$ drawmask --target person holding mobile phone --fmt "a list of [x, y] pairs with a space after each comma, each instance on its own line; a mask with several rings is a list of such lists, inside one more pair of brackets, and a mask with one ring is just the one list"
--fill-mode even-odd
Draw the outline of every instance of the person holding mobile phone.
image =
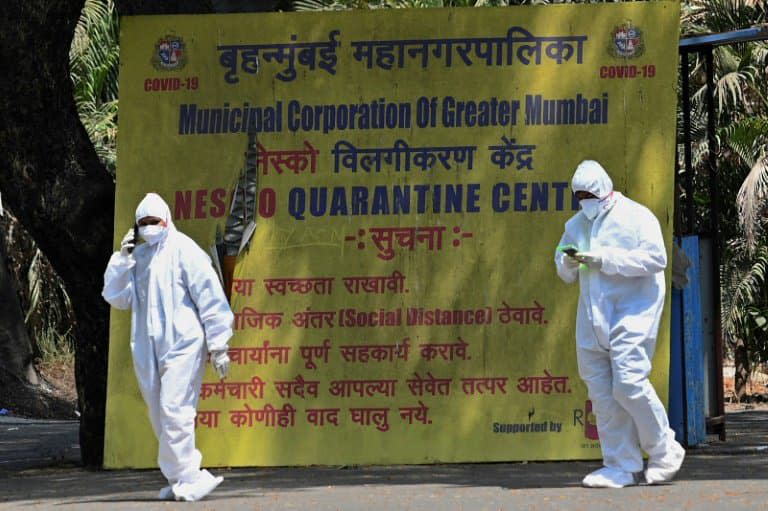
[[572, 178], [572, 190], [579, 200], [580, 211], [566, 222], [564, 232], [555, 252], [555, 262], [558, 275], [566, 283], [579, 282], [580, 290], [576, 319], [576, 348], [579, 373], [586, 384], [594, 408], [603, 457], [603, 468], [587, 475], [582, 482], [583, 486], [617, 488], [637, 484], [643, 471], [643, 450], [650, 457], [643, 476], [649, 485], [671, 480], [680, 469], [686, 452], [675, 439], [665, 409], [649, 379], [666, 289], [664, 275], [667, 259], [663, 237], [658, 220], [649, 209], [613, 190], [612, 180], [597, 161], [587, 160], [579, 164]]
[[[104, 275], [103, 298], [115, 308], [131, 310], [131, 350], [139, 388], [148, 408], [151, 425], [159, 443], [158, 464], [169, 485], [160, 490], [159, 499], [193, 501], [202, 499], [224, 480], [201, 468], [202, 456], [195, 446], [195, 416], [206, 360], [208, 353], [219, 378], [225, 378], [229, 367], [228, 342], [232, 335], [233, 314], [209, 257], [194, 241], [175, 228], [168, 205], [159, 195], [150, 192], [138, 205], [135, 215], [136, 225], [123, 237], [120, 250], [112, 255]], [[144, 243], [136, 245], [134, 228]]]

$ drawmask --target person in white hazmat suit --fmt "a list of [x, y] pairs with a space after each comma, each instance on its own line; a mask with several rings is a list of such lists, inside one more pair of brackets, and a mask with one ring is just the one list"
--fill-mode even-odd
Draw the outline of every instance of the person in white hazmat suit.
[[165, 500], [197, 501], [207, 495], [224, 480], [201, 468], [202, 455], [195, 447], [195, 415], [208, 352], [219, 378], [225, 378], [229, 367], [228, 342], [232, 334], [233, 315], [216, 273], [207, 254], [191, 239], [175, 229], [168, 206], [159, 195], [150, 192], [138, 205], [135, 215], [139, 236], [146, 242], [136, 245], [133, 229], [123, 238], [120, 250], [112, 255], [105, 272], [102, 297], [117, 309], [132, 309], [130, 342], [135, 372], [141, 393], [147, 405], [151, 424], [159, 443], [158, 464], [169, 485], [160, 490], [159, 498]]
[[[674, 438], [665, 409], [649, 380], [649, 376], [665, 294], [664, 270], [667, 260], [663, 237], [658, 220], [646, 207], [614, 191], [611, 179], [599, 162], [588, 160], [578, 165], [572, 180], [572, 190], [580, 202], [580, 211], [567, 221], [555, 258], [558, 276], [568, 284], [579, 280], [580, 290], [576, 321], [577, 362], [580, 376], [586, 383], [596, 416], [604, 467], [583, 478], [583, 486], [617, 488], [638, 484], [643, 467], [642, 449], [648, 454], [648, 463], [644, 476], [649, 485], [671, 480], [681, 467], [686, 451]], [[577, 250], [563, 251], [568, 245]]]

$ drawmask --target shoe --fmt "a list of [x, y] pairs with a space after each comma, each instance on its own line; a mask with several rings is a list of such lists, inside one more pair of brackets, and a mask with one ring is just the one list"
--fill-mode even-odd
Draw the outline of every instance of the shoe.
[[648, 467], [645, 472], [645, 477], [647, 484], [651, 485], [666, 482], [672, 480], [681, 467], [685, 456], [685, 449], [677, 442], [673, 440], [669, 451], [661, 458], [657, 460], [649, 459]]
[[628, 486], [632, 486], [637, 484], [634, 474], [614, 468], [604, 467], [587, 475], [582, 481], [583, 486], [589, 488], [622, 488]]
[[171, 486], [167, 486], [162, 488], [159, 492], [158, 496], [158, 500], [175, 500], [175, 496], [174, 494]]
[[173, 492], [177, 501], [197, 501], [202, 499], [208, 495], [223, 481], [223, 476], [215, 477], [208, 471], [204, 469], [199, 472], [195, 481], [191, 483], [179, 482], [173, 486]]

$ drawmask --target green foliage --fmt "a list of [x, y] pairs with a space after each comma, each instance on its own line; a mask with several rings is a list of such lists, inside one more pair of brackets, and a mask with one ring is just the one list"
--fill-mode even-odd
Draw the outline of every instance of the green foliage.
[[63, 283], [54, 271], [39, 249], [35, 249], [35, 253], [27, 271], [28, 305], [25, 320], [35, 344], [35, 355], [45, 363], [54, 363], [59, 362], [70, 363], [74, 361], [74, 339], [71, 334], [74, 321], [71, 302]]
[[63, 332], [51, 326], [45, 326], [40, 330], [35, 333], [36, 346], [41, 361], [43, 365], [64, 364], [74, 364], [74, 347], [71, 328]]
[[768, 361], [768, 290], [766, 278], [768, 274], [768, 247], [760, 246], [753, 255], [745, 257], [748, 252], [742, 248], [737, 248], [731, 252], [732, 256], [726, 264], [727, 271], [723, 284], [724, 333], [732, 342], [738, 339], [744, 340], [749, 350], [749, 358], [754, 365]]
[[70, 51], [70, 76], [73, 86], [73, 92], [81, 120], [101, 161], [113, 177], [115, 173], [118, 102], [118, 83], [117, 79], [119, 56], [118, 38], [119, 34], [118, 18], [113, 0], [86, 0], [76, 28]]
[[[764, 79], [767, 63], [768, 45], [762, 41], [719, 46], [713, 51], [717, 138], [717, 167], [721, 193], [720, 236], [719, 242], [723, 250], [721, 259], [723, 331], [727, 347], [731, 350], [746, 348], [746, 357], [753, 365], [768, 360], [768, 244], [763, 229], [768, 193], [768, 85]], [[767, 20], [765, 3], [752, 0], [689, 0], [682, 5], [682, 34], [691, 35], [724, 32], [747, 28]], [[693, 161], [697, 173], [696, 193], [703, 197], [708, 190], [708, 170], [705, 160], [708, 150], [706, 135], [706, 80], [703, 54], [691, 54], [690, 59], [690, 81], [693, 89], [692, 118], [694, 146]], [[703, 219], [708, 216], [709, 198], [699, 203], [696, 216]]]

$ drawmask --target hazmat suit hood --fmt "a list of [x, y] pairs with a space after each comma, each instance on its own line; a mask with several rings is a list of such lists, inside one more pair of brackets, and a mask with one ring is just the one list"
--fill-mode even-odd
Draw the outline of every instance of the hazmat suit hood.
[[593, 199], [584, 199], [580, 201], [582, 212], [588, 219], [593, 220], [611, 209], [620, 194], [614, 192], [612, 181], [603, 167], [598, 162], [591, 160], [586, 160], [579, 164], [572, 179], [572, 189], [574, 193], [581, 191], [585, 191], [593, 194], [597, 198]]
[[169, 207], [160, 195], [153, 193], [148, 193], [137, 207], [135, 214], [135, 220], [137, 224], [142, 218], [149, 217], [156, 217], [162, 219], [166, 224], [163, 236], [158, 245], [163, 245], [170, 238], [172, 238], [176, 231], [172, 218]]
[[572, 188], [573, 192], [584, 191], [591, 193], [599, 199], [604, 199], [610, 195], [613, 191], [613, 185], [612, 181], [601, 164], [593, 160], [585, 160], [579, 164], [572, 178]]

